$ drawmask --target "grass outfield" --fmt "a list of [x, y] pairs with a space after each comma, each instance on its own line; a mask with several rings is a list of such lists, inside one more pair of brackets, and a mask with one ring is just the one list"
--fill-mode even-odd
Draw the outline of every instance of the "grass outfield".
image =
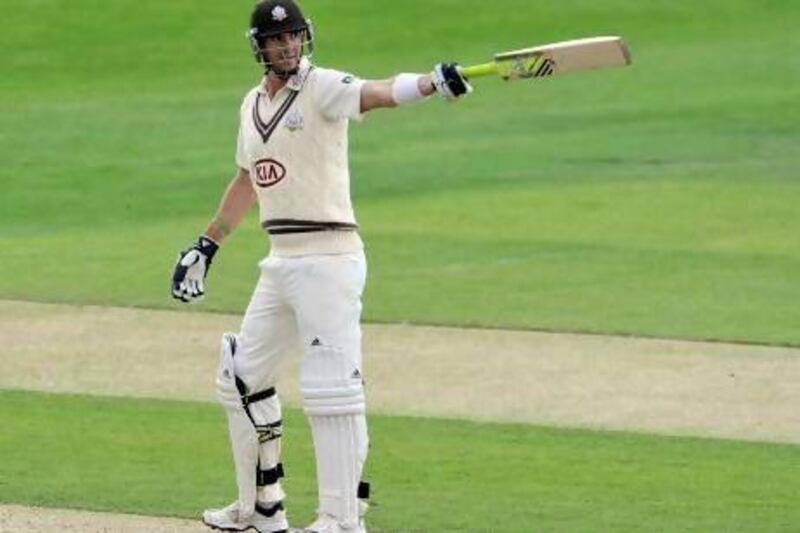
[[[673, 531], [791, 531], [800, 523], [800, 510], [795, 503], [800, 492], [800, 446], [657, 437], [623, 433], [559, 430], [517, 425], [467, 423], [459, 421], [372, 416], [370, 420], [373, 435], [368, 475], [374, 486], [374, 507], [370, 514], [373, 530], [464, 531]], [[0, 457], [0, 501], [5, 502], [194, 518], [206, 505], [227, 503], [235, 494], [222, 409], [213, 404], [0, 391]], [[293, 519], [300, 524], [311, 517], [316, 499], [309, 432], [302, 414], [294, 409], [286, 412], [285, 456], [289, 510]]]
[[[531, 84], [479, 80], [475, 94], [454, 106], [435, 101], [391, 112], [378, 112], [352, 130], [352, 172], [357, 213], [369, 248], [371, 276], [365, 307], [366, 319], [607, 332], [800, 344], [800, 225], [798, 167], [800, 62], [790, 53], [800, 21], [800, 6], [793, 0], [753, 3], [749, 0], [658, 2], [567, 0], [551, 5], [522, 1], [409, 0], [393, 6], [350, 0], [305, 0], [318, 28], [318, 62], [373, 77], [426, 68], [441, 59], [481, 62], [493, 51], [590, 34], [622, 34], [629, 40], [636, 66]], [[131, 0], [69, 2], [4, 0], [0, 42], [7, 74], [0, 79], [0, 152], [3, 190], [0, 213], [0, 298], [170, 307], [167, 284], [175, 255], [208, 221], [232, 169], [237, 113], [241, 97], [259, 76], [242, 35], [251, 1], [208, 2]], [[255, 262], [267, 248], [253, 216], [216, 261], [205, 309], [235, 311], [244, 308], [256, 275]]]

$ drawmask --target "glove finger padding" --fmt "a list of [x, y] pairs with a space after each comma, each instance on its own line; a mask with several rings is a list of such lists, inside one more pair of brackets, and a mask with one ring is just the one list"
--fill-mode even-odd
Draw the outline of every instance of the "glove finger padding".
[[201, 279], [197, 281], [197, 292], [199, 297], [201, 298], [203, 297], [205, 292], [204, 287], [204, 279]]
[[198, 303], [203, 300], [204, 295], [200, 287], [200, 282], [196, 280], [192, 280], [189, 282], [191, 287], [190, 291], [190, 295], [191, 303]]
[[182, 282], [181, 285], [179, 298], [182, 302], [187, 303], [191, 302], [191, 296], [190, 296], [188, 287], [186, 282]]
[[173, 298], [177, 299], [181, 299], [182, 297], [183, 288], [182, 287], [182, 283], [180, 282], [173, 281], [172, 284], [172, 294]]
[[188, 269], [189, 268], [182, 264], [183, 258], [183, 253], [178, 258], [177, 264], [175, 266], [172, 278], [172, 293], [174, 297], [179, 298], [184, 291], [184, 282]]

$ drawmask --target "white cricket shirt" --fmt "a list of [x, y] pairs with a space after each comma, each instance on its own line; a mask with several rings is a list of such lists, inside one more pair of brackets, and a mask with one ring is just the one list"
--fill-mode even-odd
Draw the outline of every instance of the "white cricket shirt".
[[249, 171], [253, 187], [258, 196], [261, 223], [270, 236], [272, 254], [285, 256], [321, 253], [339, 253], [360, 250], [364, 246], [359, 236], [351, 202], [348, 156], [348, 125], [350, 119], [361, 120], [360, 97], [363, 81], [343, 72], [316, 67], [303, 57], [299, 70], [271, 100], [263, 81], [246, 95], [241, 107], [236, 159], [237, 165]]

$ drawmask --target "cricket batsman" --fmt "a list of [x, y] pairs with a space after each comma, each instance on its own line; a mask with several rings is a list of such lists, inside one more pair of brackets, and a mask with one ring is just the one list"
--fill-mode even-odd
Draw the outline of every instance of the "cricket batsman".
[[436, 93], [452, 101], [472, 90], [455, 63], [438, 63], [429, 74], [402, 73], [385, 80], [363, 80], [345, 72], [319, 67], [310, 62], [314, 48], [314, 28], [294, 0], [263, 0], [252, 11], [248, 35], [255, 57], [265, 73], [259, 84], [247, 93], [241, 106], [235, 172], [224, 193], [216, 215], [194, 245], [180, 253], [172, 279], [172, 296], [184, 302], [199, 302], [205, 293], [204, 280], [218, 249], [254, 203], [259, 203], [261, 225], [270, 238], [270, 253], [259, 264], [261, 273], [238, 332], [223, 334], [216, 383], [218, 399], [226, 410], [239, 497], [225, 508], [205, 511], [201, 520], [211, 528], [229, 531], [255, 530], [264, 533], [289, 532], [281, 480], [284, 474], [280, 458], [282, 427], [281, 405], [275, 387], [281, 366], [297, 341], [303, 346], [300, 381], [301, 395], [314, 440], [319, 501], [316, 520], [302, 531], [320, 533], [367, 532], [364, 520], [369, 486], [360, 480], [368, 449], [360, 331], [361, 299], [366, 277], [366, 261], [350, 199], [348, 159], [348, 124], [370, 110], [414, 103]]

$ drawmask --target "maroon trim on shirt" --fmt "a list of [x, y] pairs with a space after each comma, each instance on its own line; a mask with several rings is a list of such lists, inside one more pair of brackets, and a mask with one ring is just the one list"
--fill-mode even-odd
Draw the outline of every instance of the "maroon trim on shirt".
[[292, 91], [290, 95], [286, 98], [269, 122], [265, 123], [262, 119], [259, 113], [259, 105], [262, 94], [258, 92], [253, 108], [252, 116], [255, 127], [262, 139], [263, 143], [266, 143], [274, 131], [280, 121], [289, 109], [299, 94], [297, 91]]
[[305, 233], [323, 231], [353, 231], [358, 229], [358, 225], [353, 223], [343, 222], [301, 220], [293, 219], [271, 219], [261, 222], [262, 228], [266, 229], [269, 234]]

